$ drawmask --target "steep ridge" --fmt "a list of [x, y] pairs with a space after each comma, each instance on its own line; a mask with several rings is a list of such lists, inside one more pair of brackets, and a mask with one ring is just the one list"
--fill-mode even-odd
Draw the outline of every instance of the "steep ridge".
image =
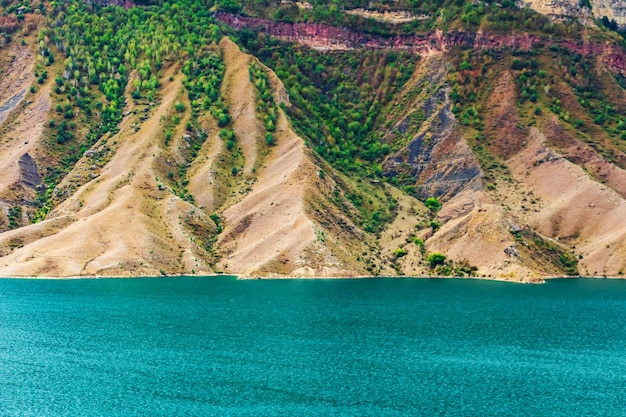
[[[168, 113], [181, 87], [179, 75], [171, 82], [164, 82], [162, 102], [151, 117], [135, 132], [123, 131], [108, 140], [120, 143], [109, 163], [102, 168], [100, 175], [82, 186], [52, 212], [47, 220], [3, 234], [2, 241], [6, 246], [18, 240], [22, 246], [1, 260], [0, 274], [14, 276], [37, 276], [154, 275], [162, 271], [181, 273], [194, 270], [206, 273], [210, 270], [197, 254], [200, 250], [185, 233], [179, 219], [189, 216], [201, 216], [200, 212], [159, 186], [155, 177], [156, 158], [162, 151], [159, 145], [159, 119]], [[88, 157], [84, 155], [82, 163], [77, 164], [75, 170], [88, 169]]]
[[[616, 41], [618, 34], [593, 29], [580, 40], [561, 35], [553, 38], [536, 35], [449, 31], [385, 37], [321, 24], [279, 22], [204, 10], [200, 21], [209, 28], [202, 39], [190, 35], [185, 51], [171, 36], [158, 45], [151, 38], [161, 23], [158, 5], [143, 9], [108, 8], [130, 31], [142, 16], [151, 18], [141, 49], [110, 55], [109, 62], [89, 63], [78, 50], [63, 51], [63, 44], [41, 34], [41, 44], [26, 33], [24, 42], [5, 44], [0, 62], [0, 170], [0, 276], [116, 276], [231, 273], [242, 277], [423, 276], [476, 276], [520, 282], [541, 282], [545, 277], [571, 275], [624, 276], [626, 185], [626, 54]], [[219, 32], [228, 28], [213, 24], [215, 17], [237, 29], [264, 31], [256, 37], [248, 30], [234, 37], [242, 48]], [[170, 4], [162, 6], [176, 16], [169, 30], [185, 34], [186, 16]], [[305, 46], [299, 47], [269, 40], [266, 35]], [[111, 21], [102, 19], [102, 30], [112, 33]], [[88, 58], [100, 52], [91, 45]]]
[[36, 80], [32, 71], [37, 56], [28, 45], [19, 45], [15, 44], [8, 48], [4, 56], [6, 68], [0, 81], [0, 152], [0, 169], [3, 174], [0, 178], [0, 206], [4, 209], [0, 217], [0, 227], [15, 226], [23, 223], [24, 212], [14, 212], [12, 220], [8, 219], [9, 213], [22, 204], [32, 204], [35, 197], [35, 190], [41, 183], [35, 159], [40, 152], [40, 146], [47, 113], [50, 108], [50, 87], [44, 86], [36, 92], [29, 92], [29, 87]]
[[[3, 233], [0, 237], [0, 247], [4, 256], [0, 263], [0, 276], [124, 276], [170, 274], [212, 274], [213, 263], [221, 258], [215, 267], [217, 271], [245, 276], [349, 276], [366, 274], [365, 269], [356, 262], [354, 253], [366, 250], [364, 235], [323, 194], [342, 187], [330, 176], [323, 180], [317, 174], [323, 169], [293, 130], [281, 109], [276, 134], [276, 146], [269, 148], [259, 142], [262, 132], [255, 109], [256, 91], [248, 76], [248, 67], [255, 59], [241, 52], [232, 41], [225, 39], [219, 45], [226, 67], [223, 91], [235, 117], [234, 128], [246, 168], [238, 175], [241, 179], [213, 181], [225, 171], [218, 161], [224, 154], [216, 123], [209, 116], [202, 118], [208, 138], [189, 170], [189, 187], [195, 203], [184, 201], [167, 184], [164, 178], [176, 162], [185, 136], [182, 128], [177, 129], [170, 144], [163, 141], [163, 123], [173, 112], [174, 103], [182, 100], [181, 77], [175, 64], [169, 65], [161, 80], [163, 86], [159, 102], [143, 121], [130, 96], [118, 134], [104, 137], [86, 152], [55, 190], [60, 202], [43, 221]], [[320, 204], [332, 212], [335, 220], [346, 232], [337, 237], [331, 226], [324, 227], [315, 218], [327, 223], [328, 217], [315, 210]], [[276, 100], [283, 103], [287, 96], [279, 80], [266, 68]], [[215, 253], [207, 253], [206, 241], [216, 240]], [[103, 155], [108, 155], [108, 162], [99, 168], [96, 162]], [[39, 117], [44, 120], [50, 106], [40, 109]], [[50, 95], [42, 91], [38, 97], [44, 99]], [[215, 219], [224, 228], [220, 235]]]
[[[223, 213], [226, 226], [217, 243], [222, 259], [220, 266], [223, 270], [243, 276], [342, 276], [363, 273], [362, 269], [353, 262], [343, 262], [340, 255], [335, 255], [321, 236], [328, 233], [308, 214], [309, 199], [326, 199], [320, 188], [324, 187], [317, 174], [321, 170], [313, 161], [301, 138], [293, 132], [284, 114], [280, 111], [276, 132], [277, 145], [269, 150], [264, 163], [257, 171], [255, 181], [246, 197], [229, 208]], [[231, 86], [231, 101], [238, 103], [235, 108], [248, 109], [253, 108], [254, 87], [247, 77], [247, 65], [254, 58], [244, 54], [229, 40], [225, 39], [221, 43], [227, 65], [245, 72], [246, 76], [236, 80], [237, 87]], [[251, 137], [245, 140], [253, 143], [243, 146], [250, 148], [246, 155], [256, 152], [254, 142], [259, 127], [238, 129], [235, 123], [235, 130]], [[278, 79], [271, 73], [270, 79], [277, 103], [285, 96], [284, 88]], [[242, 115], [240, 123], [254, 124], [247, 114]]]
[[227, 67], [224, 79], [223, 88], [230, 98], [231, 106], [230, 110], [233, 120], [233, 129], [243, 152], [244, 162], [244, 167], [243, 171], [245, 175], [251, 175], [257, 164], [257, 157], [259, 153], [258, 144], [262, 139], [259, 124], [255, 110], [256, 101], [255, 92], [249, 80], [248, 68], [254, 57], [240, 53], [238, 46], [225, 37], [220, 44]]
[[[395, 153], [389, 156], [384, 165], [386, 176], [393, 177], [401, 176], [412, 182], [417, 194], [423, 200], [431, 196], [439, 197], [445, 202], [441, 211], [429, 214], [437, 225], [430, 227], [427, 212], [422, 221], [417, 235], [424, 243], [425, 252], [441, 252], [459, 264], [474, 266], [478, 275], [523, 281], [539, 280], [546, 273], [544, 265], [533, 264], [517, 256], [511, 256], [517, 243], [509, 231], [516, 222], [485, 189], [485, 174], [461, 132], [455, 117], [450, 111], [449, 88], [446, 83], [446, 64], [442, 57], [430, 57], [421, 61], [412, 78], [406, 86], [404, 94], [397, 99], [396, 107], [404, 110], [393, 117], [398, 121], [387, 133], [389, 142], [407, 143]], [[416, 114], [423, 123], [415, 130]], [[422, 264], [420, 273], [433, 273]], [[414, 91], [421, 92], [411, 97]]]
[[579, 266], [583, 274], [596, 276], [601, 275], [621, 275], [626, 267], [626, 260], [623, 255], [626, 251], [626, 226], [623, 220], [626, 215], [626, 202], [622, 196], [609, 187], [593, 180], [580, 167], [573, 164], [546, 146], [546, 138], [538, 129], [533, 129], [528, 137], [529, 141], [525, 149], [512, 159], [510, 165], [516, 178], [524, 184], [531, 184], [534, 191], [546, 207], [537, 213], [531, 212], [524, 216], [523, 220], [545, 235], [575, 247], [580, 257]]

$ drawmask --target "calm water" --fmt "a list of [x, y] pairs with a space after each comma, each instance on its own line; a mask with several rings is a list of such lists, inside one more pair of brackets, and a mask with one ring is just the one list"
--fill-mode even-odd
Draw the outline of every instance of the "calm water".
[[626, 281], [566, 280], [535, 286], [463, 280], [335, 280], [237, 281], [229, 277], [59, 281], [0, 280], [0, 416], [98, 416], [319, 415], [376, 416], [415, 415], [626, 416]]

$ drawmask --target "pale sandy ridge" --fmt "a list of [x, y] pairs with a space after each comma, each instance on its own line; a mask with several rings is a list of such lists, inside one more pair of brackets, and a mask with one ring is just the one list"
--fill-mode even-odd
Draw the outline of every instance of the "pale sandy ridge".
[[9, 60], [7, 68], [0, 76], [0, 110], [0, 126], [9, 114], [23, 99], [27, 89], [31, 84], [34, 79], [32, 68], [35, 62], [36, 56], [29, 46], [25, 45], [18, 45], [14, 43], [2, 50], [3, 60]]
[[543, 234], [552, 238], [568, 241], [582, 257], [579, 262], [579, 270], [583, 275], [603, 276], [623, 275], [626, 267], [626, 200], [614, 190], [593, 180], [578, 166], [570, 162], [546, 146], [546, 139], [542, 133], [533, 127], [527, 148], [511, 161], [510, 165], [517, 178], [526, 183], [531, 184], [543, 201], [546, 208], [537, 212], [529, 212], [525, 219], [531, 226]]
[[261, 138], [260, 122], [258, 121], [255, 109], [256, 105], [256, 98], [254, 89], [249, 79], [248, 69], [254, 57], [241, 53], [237, 45], [228, 38], [223, 38], [220, 44], [226, 66], [222, 88], [222, 93], [229, 98], [230, 107], [229, 111], [232, 119], [233, 129], [244, 156], [244, 173], [250, 176], [257, 164], [258, 150], [258, 143]]
[[216, 177], [216, 158], [220, 155], [224, 148], [222, 142], [218, 136], [218, 127], [214, 120], [208, 116], [202, 120], [202, 126], [209, 137], [202, 146], [198, 156], [192, 163], [188, 173], [189, 179], [189, 189], [193, 196], [198, 206], [208, 212], [214, 212], [221, 204], [225, 200], [228, 189]]
[[[223, 257], [220, 267], [230, 273], [245, 276], [320, 276], [345, 275], [346, 272], [325, 246], [317, 240], [316, 232], [317, 226], [307, 214], [306, 207], [307, 192], [312, 190], [312, 183], [319, 169], [310, 160], [302, 139], [293, 132], [284, 114], [280, 110], [276, 135], [277, 144], [266, 157], [264, 165], [257, 171], [258, 177], [249, 194], [240, 202], [227, 209], [224, 213], [226, 227], [217, 242]], [[245, 68], [239, 68], [240, 74], [238, 88], [230, 87], [231, 100], [240, 104], [234, 108], [245, 109], [252, 106], [255, 98], [254, 87], [249, 81], [247, 68], [252, 58], [243, 54], [235, 44], [226, 38], [221, 43], [227, 68], [245, 63]], [[312, 250], [315, 254], [334, 261], [317, 268], [312, 265], [308, 250]], [[276, 90], [284, 89], [276, 77], [271, 73], [271, 82]], [[277, 102], [285, 96], [284, 91], [274, 91]], [[253, 121], [248, 119], [241, 124], [254, 125]], [[250, 117], [241, 110], [240, 115]], [[241, 99], [249, 101], [241, 103]]]
[[[196, 248], [180, 226], [178, 217], [193, 209], [189, 205], [167, 191], [158, 189], [154, 168], [155, 160], [162, 150], [158, 144], [161, 136], [160, 117], [167, 115], [181, 86], [180, 75], [176, 75], [173, 82], [164, 83], [162, 102], [150, 119], [146, 121], [136, 133], [123, 132], [111, 138], [121, 143], [111, 160], [102, 170], [99, 176], [80, 187], [73, 196], [62, 203], [51, 213], [48, 220], [3, 234], [3, 240], [19, 238], [25, 245], [0, 260], [0, 275], [9, 276], [117, 276], [158, 275], [161, 267], [173, 272], [196, 269], [198, 273], [210, 273], [210, 268], [202, 263], [195, 254]], [[82, 161], [75, 169], [85, 169], [88, 162]]]
[[346, 14], [360, 16], [366, 18], [370, 18], [382, 22], [394, 24], [398, 24], [411, 22], [415, 20], [425, 20], [431, 18], [426, 15], [417, 16], [407, 11], [383, 11], [371, 10], [359, 8], [345, 11]]

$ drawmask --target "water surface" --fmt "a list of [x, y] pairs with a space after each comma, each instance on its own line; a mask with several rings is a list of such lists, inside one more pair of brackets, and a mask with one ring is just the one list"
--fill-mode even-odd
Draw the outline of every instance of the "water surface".
[[207, 278], [104, 279], [92, 280], [0, 280], [0, 416], [66, 416], [335, 415], [360, 416], [431, 415], [538, 415], [547, 416], [584, 415], [626, 416], [626, 281], [590, 280], [562, 280], [535, 287], [486, 281], [393, 279], [238, 281], [228, 277]]

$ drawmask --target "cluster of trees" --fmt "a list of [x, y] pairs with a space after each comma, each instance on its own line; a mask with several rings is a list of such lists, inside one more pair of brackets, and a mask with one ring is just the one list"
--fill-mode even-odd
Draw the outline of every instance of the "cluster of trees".
[[457, 116], [462, 125], [471, 127], [478, 131], [475, 138], [479, 139], [484, 138], [483, 132], [483, 124], [481, 104], [482, 95], [485, 79], [484, 71], [486, 70], [489, 61], [494, 61], [499, 58], [488, 51], [483, 54], [470, 51], [464, 51], [459, 61], [457, 70], [450, 73], [449, 82], [452, 89], [450, 94], [453, 104], [452, 110]]
[[271, 146], [275, 145], [275, 139], [273, 135], [276, 129], [276, 125], [278, 116], [278, 110], [265, 72], [257, 62], [253, 62], [249, 67], [250, 81], [255, 85], [257, 92], [257, 102], [256, 111], [258, 116], [264, 124], [266, 132], [266, 141], [267, 145]]
[[[538, 102], [542, 89], [545, 91], [547, 74], [545, 70], [540, 69], [540, 64], [533, 50], [528, 53], [515, 53], [516, 56], [512, 59], [511, 68], [514, 72], [515, 81], [518, 88], [519, 98], [519, 103], [523, 104], [527, 101], [534, 103]], [[541, 109], [535, 112], [537, 115], [541, 114]]]
[[240, 40], [276, 73], [286, 87], [293, 105], [287, 109], [294, 126], [302, 136], [308, 139], [311, 147], [337, 168], [346, 171], [357, 171], [376, 176], [381, 174], [380, 162], [383, 156], [389, 152], [389, 146], [383, 142], [380, 128], [382, 112], [406, 82], [412, 73], [417, 56], [390, 51], [370, 50], [330, 54], [291, 45], [285, 45], [272, 40], [248, 36], [244, 33]]
[[223, 73], [223, 64], [206, 47], [220, 39], [222, 35], [211, 14], [212, 1], [194, 0], [183, 0], [145, 8], [99, 7], [80, 0], [51, 3], [48, 29], [40, 32], [38, 43], [41, 64], [45, 67], [54, 64], [55, 58], [63, 63], [62, 68], [54, 77], [54, 97], [57, 115], [48, 123], [55, 139], [51, 146], [60, 152], [60, 166], [49, 166], [45, 181], [48, 187], [39, 198], [42, 209], [37, 219], [44, 218], [52, 205], [50, 192], [81, 156], [88, 149], [106, 133], [117, 131], [125, 103], [124, 93], [129, 81], [129, 75], [135, 71], [131, 90], [133, 99], [146, 104], [158, 99], [162, 67], [169, 61], [181, 63], [186, 72], [185, 85], [195, 97], [191, 100], [194, 114], [200, 109], [217, 108], [222, 126], [229, 123], [226, 107], [220, 104], [219, 87]]
[[[572, 88], [577, 97], [579, 102], [587, 112], [592, 122], [600, 127], [613, 138], [621, 149], [626, 149], [624, 142], [626, 138], [626, 118], [624, 114], [626, 107], [617, 108], [616, 103], [608, 98], [613, 95], [609, 90], [620, 84], [615, 80], [603, 80], [602, 74], [597, 71], [594, 60], [576, 53], [561, 48], [556, 58], [561, 70], [561, 76]], [[575, 119], [569, 123], [574, 123], [576, 127], [581, 127], [582, 123]]]

